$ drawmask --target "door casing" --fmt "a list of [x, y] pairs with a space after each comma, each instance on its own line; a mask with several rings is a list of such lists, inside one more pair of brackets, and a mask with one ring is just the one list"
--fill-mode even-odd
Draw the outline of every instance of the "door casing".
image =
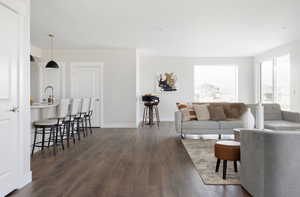
[[100, 107], [99, 113], [100, 117], [99, 126], [102, 127], [103, 125], [103, 118], [104, 120], [103, 113], [103, 102], [104, 98], [103, 91], [104, 84], [103, 83], [103, 72], [104, 64], [101, 62], [72, 62], [74, 63], [70, 63], [70, 71], [71, 75], [70, 84], [70, 93], [71, 97], [74, 97], [73, 86], [74, 77], [72, 73], [77, 69], [80, 68], [99, 68], [99, 79], [100, 83], [99, 88], [99, 92], [100, 96], [99, 101], [99, 109]]
[[18, 181], [14, 189], [19, 189], [32, 181], [32, 173], [30, 167], [30, 134], [31, 130], [30, 121], [30, 105], [29, 101], [30, 97], [30, 62], [29, 58], [30, 54], [30, 28], [29, 24], [30, 18], [30, 0], [24, 0], [23, 1], [17, 0], [0, 0], [0, 6], [3, 6], [9, 9], [18, 14], [20, 19], [19, 28], [19, 40], [18, 61], [19, 59], [18, 66], [19, 71], [17, 76], [18, 80], [18, 97], [19, 111], [18, 115], [17, 138], [17, 148], [18, 160], [17, 171]]

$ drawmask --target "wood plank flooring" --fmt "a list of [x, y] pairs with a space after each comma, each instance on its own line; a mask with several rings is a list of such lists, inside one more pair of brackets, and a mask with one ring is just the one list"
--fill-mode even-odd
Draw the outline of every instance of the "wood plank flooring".
[[78, 143], [64, 151], [60, 151], [56, 156], [51, 155], [51, 152], [35, 156], [32, 160], [33, 182], [22, 189], [11, 194], [10, 197], [210, 197], [227, 196], [231, 197], [250, 196], [239, 186], [212, 186], [204, 185], [175, 131], [172, 123], [163, 123], [159, 129], [156, 127], [151, 128], [129, 129], [94, 129], [94, 134], [88, 137], [83, 139]]

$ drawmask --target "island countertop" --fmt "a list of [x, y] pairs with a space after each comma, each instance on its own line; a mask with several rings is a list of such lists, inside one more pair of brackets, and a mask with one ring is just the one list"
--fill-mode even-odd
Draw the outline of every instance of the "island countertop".
[[58, 106], [59, 103], [50, 104], [46, 103], [34, 103], [31, 105], [31, 109], [38, 109], [49, 108]]

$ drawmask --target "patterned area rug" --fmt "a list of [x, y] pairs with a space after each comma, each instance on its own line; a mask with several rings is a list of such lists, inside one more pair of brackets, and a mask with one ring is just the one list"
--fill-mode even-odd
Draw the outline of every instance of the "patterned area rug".
[[[181, 141], [182, 142], [189, 155], [193, 162], [200, 176], [205, 184], [210, 185], [233, 185], [240, 184], [239, 172], [235, 173], [234, 168], [233, 162], [229, 161], [227, 163], [227, 171], [226, 180], [222, 179], [223, 167], [223, 162], [221, 162], [218, 173], [215, 173], [216, 162], [217, 160], [214, 155], [214, 145], [217, 140], [207, 140], [199, 139], [195, 140], [191, 139], [186, 139]], [[238, 170], [239, 168], [239, 161], [238, 163]]]

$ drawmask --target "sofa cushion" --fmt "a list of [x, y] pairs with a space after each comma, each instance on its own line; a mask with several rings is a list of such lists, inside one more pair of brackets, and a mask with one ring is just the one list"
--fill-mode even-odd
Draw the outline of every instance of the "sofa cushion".
[[279, 121], [265, 121], [264, 125], [266, 129], [275, 130], [300, 130], [300, 123], [293, 122], [281, 120], [277, 120]]
[[198, 120], [210, 120], [210, 114], [208, 108], [208, 104], [193, 104], [193, 107], [196, 113], [197, 119]]
[[219, 128], [219, 123], [217, 121], [203, 120], [198, 121], [200, 120], [196, 121], [187, 121], [183, 122], [183, 128], [188, 129], [219, 129], [220, 127]]
[[239, 128], [243, 128], [244, 126], [243, 121], [241, 120], [228, 120], [226, 121], [221, 121], [219, 122], [221, 130], [222, 129], [228, 129]]
[[216, 105], [212, 104], [208, 107], [210, 114], [210, 119], [213, 120], [217, 121], [222, 120], [226, 120], [226, 116], [224, 110], [223, 105]]
[[282, 115], [281, 108], [279, 104], [263, 104], [264, 108], [264, 119], [267, 120], [282, 120]]
[[222, 106], [224, 106], [224, 111], [226, 115], [226, 118], [229, 119], [241, 119], [242, 115], [247, 111], [247, 106], [243, 103], [226, 103]]

